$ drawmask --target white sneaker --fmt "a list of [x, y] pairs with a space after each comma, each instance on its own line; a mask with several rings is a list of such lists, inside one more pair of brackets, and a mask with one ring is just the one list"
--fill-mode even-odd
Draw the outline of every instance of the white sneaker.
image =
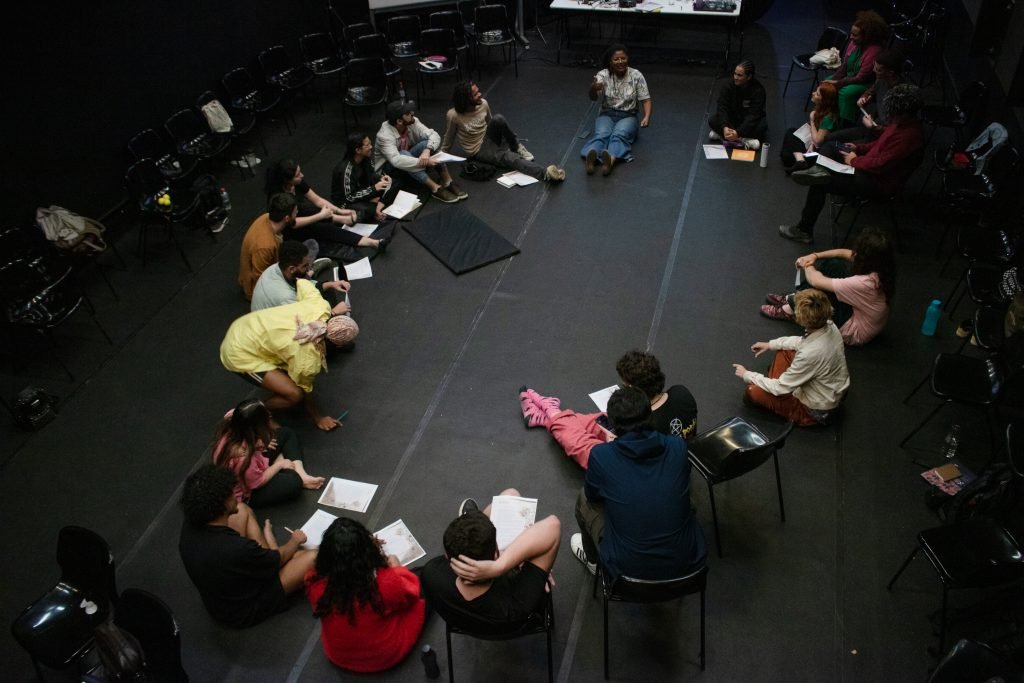
[[743, 139], [744, 148], [748, 150], [757, 150], [760, 148], [761, 144], [759, 140], [752, 138]]
[[719, 141], [722, 139], [720, 135], [715, 131], [711, 129], [708, 136], [709, 140], [714, 141]]
[[596, 562], [589, 562], [583, 546], [581, 533], [576, 533], [571, 536], [570, 546], [576, 558], [582, 562], [587, 569], [592, 575], [596, 575], [597, 571], [597, 566]]
[[209, 227], [209, 232], [214, 234], [219, 233], [226, 227], [230, 220], [227, 216], [224, 219], [213, 225]]
[[261, 159], [253, 154], [249, 153], [244, 156], [245, 160], [250, 167], [261, 164]]
[[517, 154], [527, 161], [533, 161], [535, 158], [533, 154], [529, 152], [527, 148], [520, 142], [516, 151]]

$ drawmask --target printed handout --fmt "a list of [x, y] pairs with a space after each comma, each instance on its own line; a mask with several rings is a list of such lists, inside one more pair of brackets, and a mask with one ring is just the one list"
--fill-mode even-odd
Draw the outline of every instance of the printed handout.
[[322, 510], [316, 510], [300, 529], [307, 535], [307, 540], [301, 547], [311, 549], [319, 548], [324, 533], [337, 516], [331, 514]]
[[383, 543], [382, 548], [385, 555], [395, 555], [402, 566], [406, 566], [425, 556], [426, 552], [402, 520], [400, 519], [373, 534]]
[[727, 150], [722, 145], [712, 144], [704, 144], [703, 148], [706, 159], [727, 159], [729, 158]]
[[620, 388], [617, 384], [588, 394], [589, 396], [601, 412], [606, 412], [608, 400], [614, 392]]
[[356, 233], [363, 237], [368, 237], [378, 228], [378, 224], [373, 224], [357, 223], [352, 226], [346, 226], [344, 229], [350, 232]]
[[510, 496], [495, 496], [492, 498], [490, 519], [497, 531], [497, 543], [499, 550], [503, 551], [525, 530], [535, 522], [538, 499]]
[[373, 274], [371, 264], [368, 256], [345, 266], [345, 270], [349, 281], [372, 278]]
[[363, 483], [340, 478], [332, 477], [325, 487], [324, 491], [317, 503], [322, 505], [360, 512], [366, 512], [378, 487], [376, 484]]

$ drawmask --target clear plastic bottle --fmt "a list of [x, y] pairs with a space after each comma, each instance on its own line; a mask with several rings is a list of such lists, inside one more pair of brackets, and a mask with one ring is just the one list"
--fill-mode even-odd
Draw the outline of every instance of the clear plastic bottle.
[[960, 432], [960, 424], [953, 424], [943, 443], [942, 454], [946, 460], [953, 460], [956, 456], [959, 442]]
[[941, 308], [941, 300], [935, 299], [931, 301], [927, 310], [921, 330], [921, 333], [926, 336], [934, 336], [936, 332], [937, 326], [942, 313]]
[[224, 187], [221, 187], [220, 190], [221, 199], [223, 207], [226, 211], [230, 211], [232, 207], [230, 197], [228, 193]]
[[406, 92], [404, 82], [400, 80], [398, 86], [398, 97], [400, 101], [404, 103], [406, 100]]

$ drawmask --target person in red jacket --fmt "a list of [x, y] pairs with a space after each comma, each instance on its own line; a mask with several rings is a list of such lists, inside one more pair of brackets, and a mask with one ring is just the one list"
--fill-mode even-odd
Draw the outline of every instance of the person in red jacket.
[[866, 198], [881, 198], [897, 193], [922, 160], [924, 138], [918, 114], [922, 106], [922, 100], [918, 86], [902, 84], [891, 89], [882, 103], [890, 123], [878, 139], [854, 145], [842, 153], [843, 161], [854, 169], [853, 174], [832, 172], [819, 164], [811, 168], [793, 173], [791, 177], [799, 184], [809, 186], [799, 223], [779, 226], [779, 234], [786, 239], [808, 244], [813, 242], [813, 228], [825, 204], [828, 194]]
[[315, 565], [305, 577], [305, 590], [315, 615], [321, 621], [321, 642], [327, 658], [335, 665], [354, 672], [378, 672], [391, 668], [401, 662], [415, 645], [423, 628], [425, 617], [425, 602], [420, 596], [420, 582], [415, 574], [401, 565], [395, 555], [385, 556], [375, 537], [358, 521], [342, 517], [335, 520], [324, 533]]

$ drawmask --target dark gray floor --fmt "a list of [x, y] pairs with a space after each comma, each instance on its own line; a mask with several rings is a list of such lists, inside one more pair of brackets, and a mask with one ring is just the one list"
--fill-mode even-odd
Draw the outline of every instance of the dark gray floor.
[[[718, 68], [678, 63], [667, 50], [636, 50], [634, 62], [647, 76], [655, 102], [654, 117], [635, 149], [637, 160], [608, 178], [584, 176], [577, 151], [595, 113], [584, 94], [592, 68], [554, 67], [535, 34], [534, 49], [524, 55], [519, 79], [490, 65], [480, 82], [493, 108], [506, 114], [540, 161], [565, 164], [569, 175], [563, 186], [516, 188], [466, 183], [471, 199], [462, 204], [523, 250], [520, 256], [456, 278], [404, 233], [374, 266], [375, 277], [354, 284], [353, 301], [362, 332], [356, 352], [336, 361], [316, 389], [325, 411], [350, 410], [344, 429], [325, 435], [301, 425], [309, 471], [378, 483], [380, 488], [367, 515], [353, 515], [373, 530], [402, 517], [431, 555], [439, 553], [441, 533], [465, 495], [482, 499], [510, 485], [540, 499], [539, 513], [564, 520], [563, 548], [557, 566], [555, 664], [559, 681], [601, 678], [601, 602], [591, 599], [589, 576], [571, 555], [572, 505], [583, 476], [543, 431], [523, 429], [514, 390], [522, 383], [562, 397], [565, 406], [587, 408], [587, 392], [615, 382], [614, 361], [626, 348], [649, 348], [660, 357], [670, 381], [688, 384], [699, 401], [702, 429], [738, 413], [773, 431], [779, 422], [743, 406], [730, 363], [751, 361], [749, 344], [795, 330], [756, 315], [764, 293], [789, 286], [793, 258], [806, 251], [775, 236], [776, 225], [796, 217], [805, 192], [785, 177], [774, 152], [768, 165], [705, 161], [700, 150]], [[939, 587], [925, 561], [917, 561], [890, 595], [884, 585], [912, 545], [915, 532], [934, 522], [921, 503], [924, 488], [910, 453], [895, 446], [906, 429], [926, 412], [926, 395], [905, 407], [900, 398], [924, 374], [934, 354], [957, 343], [947, 320], [934, 340], [917, 331], [928, 299], [944, 295], [956, 275], [939, 278], [934, 252], [938, 225], [927, 212], [928, 198], [914, 196], [900, 208], [907, 248], [900, 256], [900, 289], [888, 331], [869, 347], [848, 352], [853, 385], [841, 425], [793, 434], [781, 458], [788, 522], [780, 524], [770, 467], [725, 486], [717, 493], [726, 557], [710, 557], [707, 672], [697, 669], [697, 600], [660, 606], [612, 606], [612, 669], [614, 679], [735, 681], [922, 680], [931, 662], [929, 613], [939, 605]], [[58, 420], [29, 438], [5, 424], [0, 509], [10, 550], [0, 574], [0, 614], [8, 621], [58, 578], [52, 555], [58, 529], [67, 523], [88, 526], [107, 538], [118, 561], [118, 584], [155, 591], [171, 605], [181, 622], [186, 667], [197, 681], [311, 681], [356, 678], [332, 668], [319, 649], [317, 624], [303, 604], [245, 633], [223, 630], [208, 619], [177, 558], [177, 499], [184, 476], [207, 456], [216, 417], [247, 395], [248, 386], [219, 367], [217, 348], [230, 321], [245, 310], [235, 283], [238, 247], [246, 225], [262, 210], [261, 182], [240, 180], [227, 169], [223, 176], [234, 200], [232, 224], [214, 243], [196, 234], [185, 240], [196, 271], [188, 275], [171, 247], [155, 243], [150, 265], [111, 274], [122, 300], [93, 285], [100, 319], [116, 339], [108, 348], [84, 317], [61, 334], [63, 352], [82, 382], [66, 384], [44, 353], [29, 359], [26, 370], [0, 376], [6, 395], [30, 381], [69, 397]], [[769, 95], [773, 144], [801, 120], [806, 82], [795, 82], [786, 101], [780, 97], [790, 56], [811, 42], [826, 21], [818, 7], [783, 1], [746, 34], [746, 53], [757, 61]], [[269, 125], [271, 158], [294, 156], [321, 195], [343, 147], [340, 108], [329, 101], [324, 114], [300, 105], [295, 137]], [[544, 663], [541, 639], [496, 644], [456, 639], [456, 671], [463, 680], [542, 680]], [[1, 645], [7, 680], [30, 679], [30, 661], [9, 637]], [[421, 118], [440, 129], [450, 82], [442, 80], [421, 105]], [[299, 503], [271, 511], [275, 525], [300, 525], [317, 506], [312, 492]], [[954, 415], [950, 412], [916, 438], [928, 457]], [[416, 680], [423, 674], [415, 657], [374, 680]], [[423, 633], [445, 666], [443, 624], [435, 618]], [[706, 493], [699, 479], [693, 485], [695, 506], [712, 542]], [[987, 445], [965, 416], [968, 448]], [[828, 220], [818, 223], [818, 249], [828, 245]]]

